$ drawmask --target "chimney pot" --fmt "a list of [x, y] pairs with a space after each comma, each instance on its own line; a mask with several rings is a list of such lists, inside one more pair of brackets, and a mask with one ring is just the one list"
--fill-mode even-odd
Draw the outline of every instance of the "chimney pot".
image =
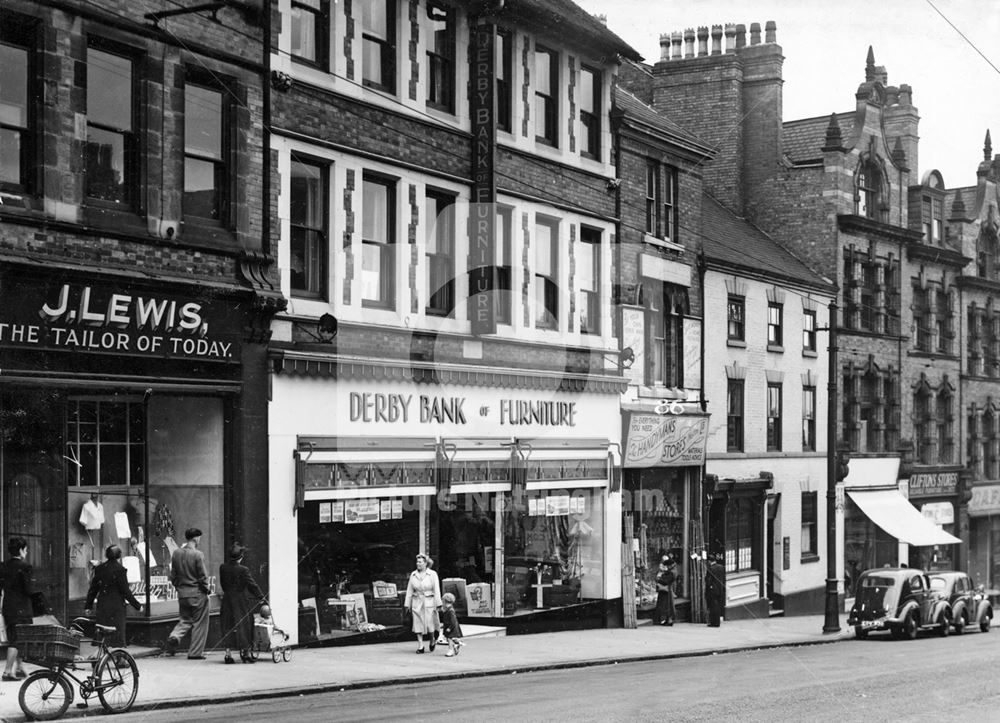
[[760, 38], [761, 28], [760, 23], [751, 23], [750, 30], [750, 44], [753, 46], [760, 44]]
[[671, 57], [676, 60], [683, 58], [683, 34], [679, 31], [674, 31], [671, 36], [671, 44], [672, 48]]
[[912, 105], [912, 89], [910, 85], [906, 84], [901, 84], [899, 87], [899, 104], [908, 106]]
[[712, 42], [712, 46], [711, 55], [718, 55], [722, 53], [722, 43], [723, 29], [721, 25], [713, 25], [711, 30]]
[[736, 48], [738, 49], [742, 48], [746, 46], [746, 28], [745, 24], [738, 24], [736, 27]]
[[660, 51], [660, 62], [669, 60], [670, 54], [670, 34], [661, 34], [659, 39]]
[[765, 27], [765, 43], [776, 43], [776, 24], [773, 20], [771, 21], [767, 21]]
[[699, 57], [708, 55], [708, 43], [709, 31], [707, 26], [699, 26], [697, 31], [698, 45], [698, 55]]
[[736, 44], [736, 24], [730, 23], [725, 26], [725, 52], [730, 53], [735, 52]]

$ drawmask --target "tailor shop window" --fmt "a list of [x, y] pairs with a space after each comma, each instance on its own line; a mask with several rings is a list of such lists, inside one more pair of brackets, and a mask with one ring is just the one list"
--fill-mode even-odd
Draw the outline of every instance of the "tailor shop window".
[[510, 512], [504, 516], [504, 573], [502, 601], [504, 615], [523, 614], [546, 608], [562, 607], [604, 597], [604, 523], [606, 490], [602, 488], [574, 487], [573, 481], [607, 479], [607, 464], [605, 460], [556, 460], [527, 463], [527, 482], [565, 482], [550, 489], [528, 490], [522, 497], [505, 500], [504, 509]]
[[152, 617], [177, 616], [176, 592], [168, 580], [171, 552], [184, 542], [184, 530], [195, 526], [203, 531], [201, 549], [205, 554], [210, 586], [214, 593], [216, 568], [223, 560], [224, 535], [223, 530], [224, 421], [222, 400], [216, 398], [151, 396], [144, 405], [142, 397], [70, 397], [65, 405], [65, 471], [67, 494], [68, 601], [70, 615], [81, 612], [95, 566], [104, 560], [104, 549], [113, 543], [121, 547], [129, 585]]

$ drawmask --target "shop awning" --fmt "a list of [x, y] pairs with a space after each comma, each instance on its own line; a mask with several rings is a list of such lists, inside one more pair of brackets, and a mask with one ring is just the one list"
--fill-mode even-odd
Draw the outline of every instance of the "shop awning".
[[960, 539], [948, 533], [923, 516], [898, 490], [886, 490], [847, 490], [848, 494], [869, 519], [890, 535], [905, 543], [916, 546], [946, 545], [960, 543]]

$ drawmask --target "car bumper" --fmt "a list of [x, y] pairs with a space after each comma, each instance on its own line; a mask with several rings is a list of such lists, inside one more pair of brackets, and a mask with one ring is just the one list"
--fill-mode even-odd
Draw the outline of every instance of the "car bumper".
[[861, 620], [851, 617], [848, 620], [848, 625], [858, 627], [865, 631], [871, 631], [886, 630], [901, 625], [902, 621], [901, 619], [886, 616], [869, 620]]

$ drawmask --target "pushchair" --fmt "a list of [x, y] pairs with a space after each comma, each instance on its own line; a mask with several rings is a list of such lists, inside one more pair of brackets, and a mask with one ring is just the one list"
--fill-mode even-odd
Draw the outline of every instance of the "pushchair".
[[259, 612], [254, 615], [254, 632], [253, 641], [250, 650], [250, 655], [254, 660], [258, 660], [262, 654], [269, 653], [274, 663], [287, 662], [291, 660], [291, 647], [288, 643], [290, 636], [275, 625], [270, 607], [266, 602], [260, 606]]

